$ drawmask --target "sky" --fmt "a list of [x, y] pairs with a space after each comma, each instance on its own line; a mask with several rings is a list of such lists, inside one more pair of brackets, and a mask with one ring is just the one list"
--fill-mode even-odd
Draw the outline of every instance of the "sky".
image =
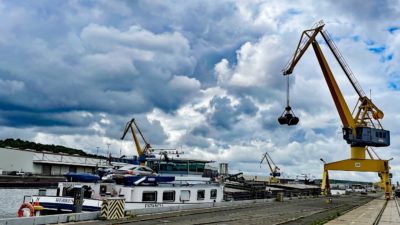
[[[174, 148], [184, 152], [184, 157], [212, 160], [229, 164], [230, 172], [242, 171], [246, 174], [269, 175], [268, 166], [259, 162], [263, 154], [268, 151], [285, 176], [295, 177], [302, 174], [321, 178], [323, 169], [321, 158], [328, 162], [350, 158], [350, 148], [342, 138], [341, 122], [313, 51], [309, 49], [297, 65], [290, 79], [290, 104], [301, 122], [296, 126], [280, 126], [277, 121], [286, 104], [286, 80], [281, 71], [294, 52], [302, 32], [322, 20], [365, 92], [385, 114], [382, 125], [391, 132], [391, 147], [374, 149], [382, 159], [394, 158], [390, 162], [394, 182], [400, 180], [400, 114], [400, 65], [399, 61], [400, 49], [400, 1], [310, 1], [255, 0], [251, 1], [209, 0], [178, 1], [166, 0], [138, 1], [107, 0], [89, 1], [6, 1], [0, 0], [0, 139], [15, 138], [82, 149], [88, 152], [106, 154], [109, 150], [114, 156], [137, 154], [131, 137], [120, 140], [125, 124], [134, 117], [144, 135], [154, 148]], [[319, 36], [320, 44], [351, 110], [357, 102], [357, 95], [324, 43]], [[376, 173], [330, 172], [330, 178], [360, 181], [379, 181]]]

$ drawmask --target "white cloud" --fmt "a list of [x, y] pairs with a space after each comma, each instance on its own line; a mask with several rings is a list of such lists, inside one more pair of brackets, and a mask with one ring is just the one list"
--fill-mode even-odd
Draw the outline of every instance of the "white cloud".
[[185, 76], [175, 76], [170, 80], [169, 84], [173, 90], [189, 92], [195, 92], [200, 90], [200, 82], [197, 80], [193, 78], [189, 78]]
[[279, 65], [284, 65], [281, 60], [284, 54], [282, 46], [283, 44], [280, 38], [274, 35], [267, 35], [256, 43], [245, 42], [237, 52], [237, 65], [230, 66], [228, 61], [226, 59], [222, 59], [215, 67], [216, 73], [220, 86], [247, 87], [260, 87], [267, 88], [276, 86], [281, 78], [276, 72]]
[[[99, 145], [103, 152], [109, 142], [116, 155], [121, 148], [123, 154], [133, 154], [133, 145], [130, 140], [118, 141], [123, 126], [133, 115], [142, 126], [149, 139], [165, 147], [183, 147], [187, 156], [230, 162], [232, 172], [241, 170], [248, 173], [267, 174], [265, 166], [259, 167], [258, 163], [264, 151], [270, 151], [275, 161], [286, 174], [293, 176], [303, 173], [311, 173], [317, 177], [321, 177], [322, 167], [319, 157], [331, 162], [345, 158], [351, 153], [340, 134], [340, 120], [312, 49], [304, 55], [291, 78], [291, 105], [301, 121], [297, 127], [280, 127], [276, 120], [285, 105], [285, 80], [280, 71], [294, 51], [302, 31], [321, 19], [326, 20], [326, 26], [367, 94], [371, 88], [373, 101], [385, 112], [384, 126], [392, 131], [392, 150], [376, 150], [384, 158], [394, 157], [392, 169], [395, 175], [400, 173], [397, 149], [400, 148], [398, 125], [398, 90], [389, 85], [400, 85], [398, 57], [400, 44], [400, 31], [388, 32], [398, 13], [397, 2], [367, 3], [361, 2], [303, 1], [294, 3], [290, 1], [260, 1], [220, 1], [183, 2], [178, 5], [163, 1], [137, 2], [118, 2], [100, 1], [89, 4], [72, 0], [61, 4], [0, 2], [0, 33], [0, 131], [2, 138], [19, 137], [50, 144], [61, 144], [94, 152]], [[321, 45], [351, 110], [356, 99], [355, 93], [325, 45]], [[376, 174], [332, 173], [334, 179], [377, 180]], [[382, 53], [372, 53], [370, 47], [386, 47]], [[216, 126], [216, 119], [225, 119], [225, 129]], [[218, 107], [220, 111], [218, 117], [213, 117]], [[49, 127], [48, 120], [57, 124]], [[393, 59], [386, 59], [391, 53]], [[218, 104], [215, 99], [222, 99]]]

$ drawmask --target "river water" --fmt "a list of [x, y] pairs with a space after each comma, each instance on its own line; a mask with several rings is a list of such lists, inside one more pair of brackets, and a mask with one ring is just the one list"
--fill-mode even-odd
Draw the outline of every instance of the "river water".
[[[24, 195], [37, 195], [39, 189], [25, 189], [9, 188], [11, 189], [5, 188], [0, 188], [0, 218], [6, 218], [17, 217], [17, 213], [19, 208], [23, 201]], [[56, 193], [56, 189], [47, 189], [47, 195], [55, 195]]]

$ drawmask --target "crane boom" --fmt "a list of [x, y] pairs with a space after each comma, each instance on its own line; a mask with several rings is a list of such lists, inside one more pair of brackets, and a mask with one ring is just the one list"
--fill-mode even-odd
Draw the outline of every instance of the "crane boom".
[[322, 52], [318, 43], [314, 41], [312, 44], [314, 50], [317, 57], [319, 63], [323, 72], [323, 74], [327, 83], [333, 99], [344, 127], [355, 127], [355, 124], [351, 113], [339, 88], [337, 83], [333, 76], [333, 75], [325, 58]]
[[324, 25], [322, 22], [322, 24], [318, 23], [311, 29], [303, 31], [298, 44], [296, 50], [294, 54], [285, 67], [282, 71], [284, 76], [285, 75], [291, 75], [295, 67], [312, 42], [314, 41], [319, 32], [323, 29]]

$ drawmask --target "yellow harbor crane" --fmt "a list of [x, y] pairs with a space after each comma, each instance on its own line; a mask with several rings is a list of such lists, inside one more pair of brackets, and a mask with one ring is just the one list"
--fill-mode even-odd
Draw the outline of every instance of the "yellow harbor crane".
[[[152, 157], [153, 148], [151, 146], [147, 141], [143, 135], [139, 127], [136, 123], [134, 118], [133, 118], [126, 124], [123, 135], [121, 138], [122, 141], [125, 137], [128, 131], [130, 130], [132, 134], [134, 140], [138, 155], [140, 164], [143, 165], [145, 164], [145, 161], [147, 157]], [[145, 144], [145, 146], [143, 148], [140, 146], [139, 141], [136, 135], [135, 128], [136, 128]]]
[[[381, 180], [381, 184], [384, 188], [386, 200], [391, 198], [391, 188], [389, 168], [389, 160], [375, 159], [372, 156], [369, 147], [386, 147], [390, 145], [390, 132], [383, 129], [380, 120], [383, 118], [384, 114], [365, 94], [346, 62], [328, 33], [324, 28], [324, 24], [321, 20], [310, 29], [303, 32], [294, 54], [283, 71], [284, 76], [292, 74], [294, 68], [310, 45], [312, 45], [330, 92], [343, 125], [343, 137], [351, 147], [351, 152], [350, 159], [327, 163], [321, 159], [324, 163], [324, 168], [321, 189], [324, 194], [330, 194], [328, 172], [330, 170], [369, 172], [377, 172]], [[358, 101], [352, 113], [349, 109], [325, 58], [316, 38], [319, 33], [333, 54], [358, 95]], [[293, 122], [289, 121], [294, 117], [288, 104], [285, 112], [278, 120], [280, 124], [295, 125], [298, 121]], [[366, 152], [369, 154], [370, 158], [366, 159]]]
[[270, 170], [270, 174], [269, 183], [280, 183], [279, 176], [280, 178], [281, 172], [280, 174], [280, 169], [274, 162], [268, 152], [267, 152], [265, 153], [264, 153], [262, 158], [260, 162], [260, 168], [261, 166], [261, 165], [264, 160], [266, 161], [268, 165]]

